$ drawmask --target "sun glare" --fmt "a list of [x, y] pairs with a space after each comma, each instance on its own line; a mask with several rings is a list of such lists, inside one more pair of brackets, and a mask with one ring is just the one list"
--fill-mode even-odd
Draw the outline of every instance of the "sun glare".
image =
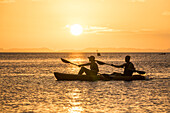
[[83, 27], [79, 24], [75, 24], [70, 26], [70, 30], [71, 34], [76, 35], [76, 36], [82, 34], [83, 30]]

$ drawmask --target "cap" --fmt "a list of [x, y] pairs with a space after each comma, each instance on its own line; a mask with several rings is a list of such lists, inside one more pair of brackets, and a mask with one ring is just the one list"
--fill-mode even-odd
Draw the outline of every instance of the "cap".
[[93, 56], [91, 56], [87, 58], [95, 60], [95, 57]]

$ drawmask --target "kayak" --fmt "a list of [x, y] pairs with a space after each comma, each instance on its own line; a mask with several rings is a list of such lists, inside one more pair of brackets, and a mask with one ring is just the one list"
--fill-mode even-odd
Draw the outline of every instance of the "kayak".
[[129, 76], [125, 76], [118, 74], [111, 75], [109, 74], [102, 74], [95, 76], [97, 75], [84, 75], [70, 74], [62, 73], [54, 72], [55, 78], [60, 81], [93, 81], [102, 80], [106, 81], [111, 80], [122, 80], [126, 81], [137, 80], [147, 80], [150, 78], [147, 76], [137, 75]]

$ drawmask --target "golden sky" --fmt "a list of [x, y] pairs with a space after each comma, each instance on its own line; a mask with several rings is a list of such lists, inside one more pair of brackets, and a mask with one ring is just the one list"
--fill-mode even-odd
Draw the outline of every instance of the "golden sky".
[[[143, 49], [147, 48], [156, 49], [166, 49], [170, 48], [170, 0], [0, 0], [0, 48], [38, 48], [45, 47], [50, 48], [55, 50], [70, 49], [80, 49], [92, 47], [99, 48], [139, 48]], [[69, 26], [74, 24], [79, 24], [83, 27], [83, 31], [81, 35], [76, 36], [70, 33]]]

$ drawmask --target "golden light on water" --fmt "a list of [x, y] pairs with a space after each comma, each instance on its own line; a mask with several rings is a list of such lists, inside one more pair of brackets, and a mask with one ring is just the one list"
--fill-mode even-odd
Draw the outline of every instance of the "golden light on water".
[[[80, 64], [81, 62], [88, 61], [88, 58], [83, 56], [85, 55], [81, 53], [71, 53], [70, 52], [69, 57], [73, 57], [69, 59], [66, 59], [73, 63]], [[83, 59], [83, 57], [84, 57], [84, 58]]]
[[81, 105], [81, 102], [77, 100], [80, 100], [81, 99], [81, 95], [80, 90], [76, 88], [76, 89], [73, 90], [73, 92], [68, 93], [68, 95], [70, 98], [69, 103], [72, 105], [70, 106], [72, 107], [68, 108], [68, 112], [71, 113], [80, 113], [84, 110], [83, 109]]
[[72, 107], [68, 110], [69, 112], [70, 113], [81, 113], [83, 111], [82, 107]]
[[76, 62], [81, 62], [85, 60], [81, 58], [74, 58], [76, 59], [72, 59], [71, 61]]

